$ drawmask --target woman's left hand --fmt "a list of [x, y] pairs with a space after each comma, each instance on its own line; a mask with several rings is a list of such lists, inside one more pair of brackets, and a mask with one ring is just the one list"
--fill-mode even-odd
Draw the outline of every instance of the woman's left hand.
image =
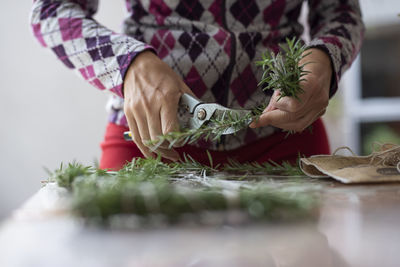
[[320, 49], [312, 48], [305, 51], [306, 53], [312, 52], [299, 63], [312, 62], [304, 67], [305, 70], [311, 72], [303, 77], [307, 80], [300, 83], [304, 92], [298, 96], [300, 101], [292, 97], [283, 97], [279, 99], [280, 94], [279, 89], [275, 91], [267, 107], [263, 112], [259, 119], [250, 124], [250, 128], [255, 128], [270, 125], [286, 130], [301, 132], [325, 113], [329, 100], [329, 95], [332, 73], [331, 61], [328, 55]]

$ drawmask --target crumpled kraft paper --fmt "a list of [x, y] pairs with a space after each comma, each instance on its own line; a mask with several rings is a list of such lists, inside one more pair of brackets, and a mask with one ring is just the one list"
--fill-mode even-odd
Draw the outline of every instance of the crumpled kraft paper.
[[322, 178], [331, 177], [343, 183], [371, 183], [394, 182], [400, 182], [400, 146], [396, 145], [390, 145], [386, 144], [381, 146], [380, 151], [374, 152], [368, 156], [358, 156], [353, 154], [353, 156], [346, 156], [336, 155], [336, 151], [331, 155], [318, 155], [300, 159], [300, 167], [305, 174], [311, 177], [318, 178]]

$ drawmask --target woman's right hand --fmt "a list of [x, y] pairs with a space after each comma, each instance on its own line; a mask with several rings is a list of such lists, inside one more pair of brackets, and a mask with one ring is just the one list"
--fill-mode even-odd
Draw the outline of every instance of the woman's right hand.
[[[148, 158], [156, 156], [148, 146], [146, 146], [146, 141], [153, 140], [157, 140], [158, 136], [164, 135], [172, 131], [179, 131], [179, 126], [177, 118], [178, 105], [181, 95], [185, 93], [193, 94], [183, 81], [166, 63], [161, 60], [152, 52], [148, 51], [144, 51], [137, 56], [129, 68], [124, 81], [124, 110], [131, 133], [134, 141], [144, 156]], [[179, 160], [179, 154], [173, 149], [169, 149], [169, 144], [162, 144], [154, 151], [163, 157], [174, 161]]]

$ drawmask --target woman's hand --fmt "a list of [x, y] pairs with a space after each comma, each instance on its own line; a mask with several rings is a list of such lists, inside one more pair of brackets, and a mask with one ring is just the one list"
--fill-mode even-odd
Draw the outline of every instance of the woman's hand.
[[249, 127], [253, 128], [270, 125], [286, 130], [301, 132], [310, 125], [317, 119], [325, 113], [329, 100], [329, 91], [331, 82], [332, 72], [331, 62], [329, 57], [326, 53], [318, 49], [312, 48], [305, 51], [305, 53], [312, 52], [299, 63], [312, 62], [303, 68], [310, 73], [303, 77], [307, 80], [300, 83], [304, 92], [299, 95], [300, 101], [292, 97], [283, 97], [278, 101], [280, 94], [279, 90], [275, 90], [269, 104], [260, 117], [258, 121], [254, 121]]
[[[124, 110], [128, 123], [134, 141], [145, 157], [156, 157], [150, 148], [146, 145], [146, 141], [153, 140], [157, 140], [158, 136], [167, 134], [168, 132], [180, 130], [177, 118], [178, 103], [180, 98], [183, 93], [193, 94], [179, 76], [165, 63], [161, 60], [153, 53], [148, 50], [139, 54], [129, 68], [124, 83]], [[174, 161], [179, 159], [178, 153], [174, 150], [168, 148], [169, 144], [162, 144], [154, 152], [158, 153], [163, 157]]]

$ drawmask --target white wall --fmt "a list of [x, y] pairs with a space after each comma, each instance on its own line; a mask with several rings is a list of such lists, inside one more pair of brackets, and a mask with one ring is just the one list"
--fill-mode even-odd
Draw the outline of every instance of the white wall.
[[[2, 0], [2, 7], [0, 11], [0, 143], [0, 218], [4, 218], [11, 210], [16, 208], [20, 203], [40, 188], [40, 181], [46, 179], [47, 175], [43, 167], [53, 170], [58, 167], [61, 162], [69, 162], [74, 159], [86, 163], [91, 163], [100, 156], [99, 143], [102, 139], [107, 116], [104, 107], [107, 99], [107, 95], [88, 85], [60, 62], [55, 57], [50, 51], [41, 47], [36, 40], [32, 37], [28, 21], [29, 12], [32, 4], [32, 0]], [[125, 6], [123, 0], [116, 1], [101, 1], [100, 9], [97, 19], [114, 30], [118, 30], [122, 20]]]
[[381, 25], [390, 24], [400, 24], [400, 17], [397, 15], [400, 14], [400, 0], [359, 0], [360, 2], [363, 15], [366, 26], [369, 28]]

